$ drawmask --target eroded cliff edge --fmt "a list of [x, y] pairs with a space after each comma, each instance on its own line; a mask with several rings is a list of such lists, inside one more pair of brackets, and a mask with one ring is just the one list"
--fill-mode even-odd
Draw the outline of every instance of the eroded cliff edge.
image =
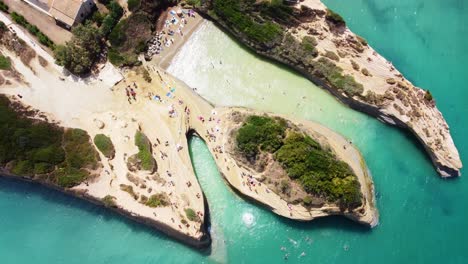
[[402, 75], [391, 63], [381, 56], [361, 37], [351, 32], [339, 15], [328, 9], [318, 0], [305, 0], [293, 6], [286, 6], [280, 1], [262, 1], [206, 0], [199, 11], [214, 20], [243, 43], [259, 54], [294, 68], [309, 79], [327, 90], [341, 101], [352, 108], [373, 116], [386, 123], [404, 128], [412, 132], [425, 148], [438, 172], [443, 177], [459, 176], [462, 163], [450, 133], [449, 126], [435, 105], [435, 101], [429, 92], [415, 86]]

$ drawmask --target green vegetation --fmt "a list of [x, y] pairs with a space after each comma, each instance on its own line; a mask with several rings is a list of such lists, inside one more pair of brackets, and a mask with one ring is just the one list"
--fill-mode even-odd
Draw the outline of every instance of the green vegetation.
[[101, 200], [106, 207], [115, 207], [113, 208], [117, 207], [115, 200], [116, 200], [116, 197], [115, 197], [111, 195], [106, 195], [106, 196], [101, 199]]
[[362, 68], [361, 72], [362, 72], [363, 75], [368, 76], [372, 76], [368, 70], [367, 68]]
[[[272, 19], [282, 24], [288, 24], [295, 20], [293, 12], [293, 8], [291, 6], [285, 5], [283, 0], [273, 0], [269, 1], [263, 1], [259, 6], [260, 12], [262, 16], [263, 17], [267, 17]], [[255, 1], [251, 1], [249, 2], [253, 2]]]
[[13, 21], [27, 29], [31, 34], [36, 36], [41, 44], [42, 44], [52, 49], [54, 49], [55, 46], [52, 40], [51, 40], [34, 25], [30, 24], [23, 16], [13, 11], [10, 15]]
[[99, 30], [89, 23], [85, 25], [79, 25], [72, 30], [73, 36], [71, 40], [67, 42], [65, 46], [61, 45], [57, 46], [54, 52], [56, 63], [64, 67], [71, 72], [78, 75], [82, 75], [90, 72], [94, 64], [98, 58], [101, 52], [103, 44]]
[[339, 56], [335, 53], [331, 51], [328, 51], [328, 49], [324, 55], [326, 57], [330, 59], [335, 61], [339, 61], [340, 60]]
[[164, 207], [169, 205], [170, 203], [169, 199], [168, 199], [167, 195], [166, 195], [162, 193], [158, 193], [158, 194], [151, 195], [146, 202], [145, 205], [153, 208], [160, 207]]
[[0, 165], [3, 167], [8, 167], [12, 173], [33, 178], [38, 175], [47, 175], [46, 180], [51, 183], [56, 184], [62, 187], [73, 187], [88, 179], [91, 175], [88, 170], [97, 168], [98, 158], [96, 152], [91, 144], [89, 136], [84, 131], [76, 129], [64, 129], [48, 123], [41, 121], [29, 119], [14, 111], [20, 106], [14, 105], [4, 96], [0, 96], [0, 131], [2, 131], [2, 137], [0, 137]]
[[340, 15], [329, 9], [327, 9], [326, 18], [328, 21], [332, 23], [336, 26], [344, 26], [346, 25], [345, 21]]
[[283, 32], [281, 26], [271, 21], [259, 22], [253, 19], [246, 10], [252, 6], [255, 1], [249, 0], [213, 0], [213, 10], [217, 17], [223, 20], [228, 26], [245, 35], [248, 39], [257, 43], [257, 44], [268, 45], [277, 40], [282, 36]]
[[134, 11], [138, 8], [140, 7], [141, 1], [142, 0], [128, 0], [127, 5], [128, 3], [128, 9], [133, 12]]
[[342, 69], [337, 66], [331, 61], [328, 58], [322, 57], [316, 62], [314, 62], [314, 74], [324, 78], [330, 83], [332, 87], [342, 91], [349, 96], [359, 96], [363, 93], [364, 89], [363, 85], [355, 81], [354, 77], [350, 75], [344, 75]]
[[424, 99], [430, 102], [433, 101], [433, 97], [430, 91], [428, 90], [425, 91]]
[[121, 190], [126, 192], [130, 194], [135, 200], [138, 200], [138, 196], [134, 191], [132, 186], [131, 185], [121, 184], [120, 183], [120, 188]]
[[[321, 197], [331, 202], [336, 202], [340, 207], [353, 209], [361, 205], [361, 201], [360, 184], [348, 164], [337, 159], [331, 151], [324, 148], [310, 137], [297, 132], [291, 131], [288, 127], [286, 121], [280, 118], [273, 118], [265, 116], [249, 116], [242, 127], [238, 131], [236, 136], [237, 146], [240, 152], [246, 156], [250, 161], [254, 160], [261, 151], [274, 154], [274, 158], [282, 165], [290, 178], [300, 183], [306, 192], [317, 197]], [[291, 184], [287, 181], [283, 180], [280, 185], [280, 189], [282, 193], [286, 194], [290, 192]]]
[[187, 217], [190, 221], [196, 222], [200, 221], [200, 218], [199, 217], [194, 210], [190, 208], [188, 208], [184, 209], [184, 210]]
[[312, 36], [305, 36], [302, 40], [302, 46], [305, 51], [315, 54], [314, 58], [315, 57], [317, 53], [316, 47], [317, 43], [317, 40]]
[[119, 5], [117, 1], [113, 0], [106, 4], [106, 6], [109, 11], [109, 12], [104, 18], [102, 22], [102, 24], [100, 28], [100, 32], [103, 37], [107, 37], [111, 32], [115, 26], [116, 26], [123, 14], [123, 8]]
[[121, 20], [115, 27], [109, 35], [109, 41], [112, 47], [109, 53], [109, 59], [115, 66], [136, 66], [142, 64], [138, 59], [138, 54], [146, 50], [146, 43], [151, 37], [151, 23], [147, 15], [141, 12], [131, 14], [129, 18]]
[[360, 184], [350, 168], [345, 162], [337, 160], [335, 156], [329, 151], [324, 150], [320, 145], [311, 138], [298, 133], [292, 132], [286, 138], [283, 146], [279, 149], [275, 155], [276, 158], [286, 170], [290, 178], [298, 180], [301, 184], [305, 191], [338, 203], [341, 207], [348, 208], [354, 208], [361, 205]]
[[114, 158], [115, 154], [115, 149], [111, 139], [103, 134], [97, 134], [94, 138], [94, 143], [97, 147], [103, 154], [106, 157], [110, 159]]
[[357, 40], [364, 46], [367, 46], [368, 44], [367, 40], [362, 37], [358, 35], [356, 35]]
[[1, 34], [6, 31], [8, 30], [7, 26], [1, 21], [0, 22], [0, 34]]
[[143, 170], [152, 171], [154, 170], [155, 164], [154, 159], [152, 155], [151, 148], [151, 143], [147, 137], [142, 132], [138, 131], [137, 131], [135, 135], [135, 145], [138, 147], [139, 151], [137, 154], [138, 159], [142, 160], [141, 161], [141, 166]]
[[0, 10], [6, 13], [8, 13], [9, 9], [9, 7], [2, 1], [0, 1]]
[[96, 169], [98, 164], [98, 156], [96, 151], [90, 142], [90, 138], [86, 131], [79, 129], [67, 129], [64, 134], [63, 137], [64, 142], [63, 147], [66, 153], [66, 159], [63, 167], [58, 169], [55, 174], [56, 176], [58, 185], [64, 187], [72, 187], [78, 185], [89, 177], [89, 172], [84, 169]]
[[10, 70], [11, 68], [11, 62], [9, 58], [4, 56], [0, 54], [0, 70]]
[[282, 119], [274, 119], [264, 116], [249, 116], [243, 126], [239, 130], [236, 138], [239, 150], [250, 159], [255, 159], [257, 155], [260, 151], [265, 151], [273, 153], [281, 147], [282, 142], [286, 128], [286, 122]]
[[112, 48], [110, 48], [108, 52], [108, 58], [110, 62], [114, 65], [118, 67], [127, 66], [134, 66], [142, 64], [140, 63], [142, 62], [138, 61], [138, 56], [135, 54], [123, 54], [116, 50]]
[[105, 16], [101, 13], [100, 14], [99, 10], [95, 10], [92, 15], [89, 19], [93, 22], [99, 27], [102, 25], [103, 21]]
[[201, 0], [186, 0], [186, 3], [191, 6], [196, 7], [200, 6], [201, 4]]

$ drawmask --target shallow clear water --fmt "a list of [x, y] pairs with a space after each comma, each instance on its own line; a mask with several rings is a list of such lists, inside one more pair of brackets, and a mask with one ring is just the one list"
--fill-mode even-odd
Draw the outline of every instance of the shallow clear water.
[[[182, 51], [170, 71], [197, 89], [206, 98], [216, 104], [246, 106], [318, 121], [350, 138], [361, 150], [374, 177], [381, 217], [380, 225], [371, 231], [342, 218], [328, 218], [306, 223], [297, 223], [283, 219], [238, 197], [225, 185], [205, 145], [198, 137], [191, 140], [190, 148], [195, 169], [209, 202], [211, 212], [213, 243], [212, 253], [207, 256], [96, 207], [51, 191], [26, 184], [0, 180], [0, 256], [3, 263], [196, 263], [202, 262], [261, 263], [285, 263], [280, 247], [285, 246], [289, 254], [289, 263], [371, 263], [376, 261], [386, 263], [466, 263], [468, 259], [468, 230], [465, 226], [468, 218], [465, 202], [468, 198], [468, 184], [465, 177], [453, 180], [443, 180], [439, 178], [422, 148], [411, 136], [343, 106], [330, 96], [306, 80], [282, 68], [253, 56], [213, 26], [206, 26]], [[325, 0], [326, 4], [343, 15], [354, 32], [366, 37], [373, 47], [387, 57], [415, 84], [432, 91], [451, 128], [454, 139], [464, 162], [468, 167], [468, 140], [464, 136], [468, 130], [468, 89], [468, 70], [464, 62], [468, 60], [468, 2], [464, 0], [355, 0], [351, 1]], [[303, 258], [298, 257], [303, 252], [307, 253]]]

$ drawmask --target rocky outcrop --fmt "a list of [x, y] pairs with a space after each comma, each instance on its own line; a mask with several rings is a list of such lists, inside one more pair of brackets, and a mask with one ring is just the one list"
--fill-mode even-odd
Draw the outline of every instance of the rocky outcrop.
[[262, 17], [262, 12], [256, 12], [249, 15], [256, 17], [257, 22], [261, 17], [264, 21], [273, 20], [284, 30], [276, 40], [267, 45], [249, 38], [244, 32], [235, 28], [211, 10], [210, 2], [198, 11], [215, 20], [221, 26], [257, 53], [293, 68], [318, 85], [324, 88], [341, 101], [352, 108], [377, 118], [387, 124], [399, 126], [412, 132], [425, 148], [438, 172], [443, 177], [459, 176], [462, 165], [459, 155], [450, 133], [449, 127], [442, 114], [435, 106], [435, 101], [430, 93], [415, 86], [409, 81], [388, 61], [377, 53], [364, 39], [350, 31], [341, 21], [339, 16], [330, 11], [318, 0], [305, 0], [296, 6], [294, 13], [298, 19], [294, 19], [293, 23], [284, 23], [268, 17]]

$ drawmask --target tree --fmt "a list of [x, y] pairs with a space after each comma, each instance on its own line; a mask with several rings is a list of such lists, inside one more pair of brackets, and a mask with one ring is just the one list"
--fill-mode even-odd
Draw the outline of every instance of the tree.
[[63, 66], [72, 73], [79, 75], [85, 74], [89, 72], [94, 64], [102, 49], [103, 42], [99, 30], [90, 24], [80, 25], [73, 29], [73, 37], [65, 46], [61, 45], [57, 46], [54, 52], [57, 64]]

